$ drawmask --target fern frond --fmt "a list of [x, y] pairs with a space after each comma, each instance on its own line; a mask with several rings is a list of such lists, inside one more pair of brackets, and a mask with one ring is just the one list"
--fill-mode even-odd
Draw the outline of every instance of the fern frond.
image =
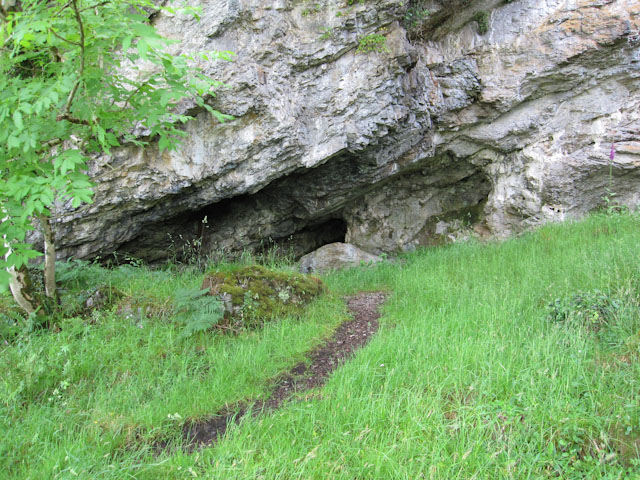
[[174, 301], [174, 305], [176, 313], [176, 319], [185, 325], [179, 337], [182, 340], [190, 337], [199, 332], [205, 331], [213, 327], [223, 318], [224, 310], [223, 306], [220, 300], [216, 297], [208, 295], [208, 289], [200, 290], [196, 289], [184, 288], [176, 291]]

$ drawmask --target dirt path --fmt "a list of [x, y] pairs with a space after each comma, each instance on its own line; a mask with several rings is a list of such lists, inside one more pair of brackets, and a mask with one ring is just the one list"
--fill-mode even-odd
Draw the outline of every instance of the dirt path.
[[273, 381], [270, 396], [265, 400], [249, 400], [235, 404], [217, 413], [207, 421], [187, 424], [183, 428], [184, 438], [193, 449], [214, 444], [225, 432], [229, 425], [238, 422], [247, 412], [250, 406], [254, 415], [271, 412], [279, 408], [296, 393], [319, 387], [325, 383], [331, 374], [335, 370], [358, 350], [366, 345], [378, 329], [379, 307], [386, 301], [387, 294], [383, 292], [363, 292], [345, 299], [353, 319], [341, 324], [331, 337], [308, 354], [309, 363], [299, 363]]

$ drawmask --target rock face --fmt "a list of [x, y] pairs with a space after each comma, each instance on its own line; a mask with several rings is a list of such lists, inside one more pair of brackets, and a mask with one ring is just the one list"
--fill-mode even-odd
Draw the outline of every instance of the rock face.
[[333, 270], [337, 270], [367, 264], [376, 263], [382, 260], [381, 258], [366, 252], [348, 243], [343, 243], [337, 242], [322, 246], [322, 247], [304, 256], [300, 259], [299, 268], [302, 273], [325, 273]]
[[[488, 235], [510, 235], [533, 225], [580, 215], [601, 205], [608, 191], [620, 202], [635, 208], [640, 198], [640, 0], [457, 0], [369, 1], [213, 0], [201, 3], [201, 22], [180, 15], [154, 14], [151, 19], [162, 34], [180, 40], [176, 50], [232, 50], [238, 55], [235, 61], [205, 65], [208, 74], [229, 84], [214, 100], [215, 107], [236, 117], [222, 126], [190, 105], [183, 105], [195, 118], [185, 126], [189, 136], [180, 151], [160, 154], [156, 149], [123, 149], [112, 156], [96, 159], [90, 170], [97, 184], [95, 203], [76, 210], [61, 207], [56, 230], [60, 257], [87, 257], [119, 250], [152, 261], [186, 250], [235, 252], [265, 248], [275, 243], [300, 255], [327, 243], [345, 240], [374, 253], [402, 250], [439, 241], [448, 225], [464, 225]], [[612, 142], [617, 152], [613, 162], [608, 159]], [[366, 52], [367, 39], [375, 44]]]

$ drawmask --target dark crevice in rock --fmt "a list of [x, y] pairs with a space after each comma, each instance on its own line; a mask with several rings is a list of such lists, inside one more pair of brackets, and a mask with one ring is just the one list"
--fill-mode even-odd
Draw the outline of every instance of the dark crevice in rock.
[[372, 252], [392, 252], [406, 245], [433, 244], [432, 235], [438, 236], [436, 226], [442, 219], [467, 221], [471, 208], [474, 223], [480, 221], [481, 211], [491, 187], [485, 173], [467, 160], [447, 154], [434, 158], [426, 158], [403, 172], [390, 175], [385, 164], [378, 165], [374, 156], [357, 156], [348, 152], [337, 156], [319, 167], [292, 174], [276, 181], [254, 194], [236, 196], [149, 226], [141, 236], [121, 246], [120, 252], [151, 262], [190, 259], [197, 255], [219, 258], [236, 258], [245, 251], [258, 254], [275, 253], [296, 259], [326, 244], [346, 241]]
[[151, 262], [181, 257], [185, 251], [192, 255], [194, 247], [203, 254], [220, 254], [235, 258], [244, 251], [259, 252], [274, 244], [282, 244], [297, 257], [301, 256], [325, 244], [344, 240], [347, 228], [341, 213], [345, 206], [354, 203], [367, 192], [378, 187], [389, 178], [388, 165], [378, 163], [375, 156], [364, 153], [359, 155], [349, 152], [344, 152], [332, 158], [321, 166], [296, 172], [275, 181], [256, 193], [237, 196], [191, 211], [186, 211], [170, 219], [149, 225], [141, 235], [121, 245], [118, 251]]
[[175, 217], [148, 226], [141, 235], [121, 245], [117, 252], [141, 259], [151, 263], [169, 260], [184, 260], [185, 256], [189, 255], [206, 253], [203, 247], [204, 242], [211, 230], [215, 230], [217, 224], [227, 218], [233, 217], [235, 208], [239, 205], [251, 203], [251, 195], [240, 195], [207, 206], [201, 209], [190, 211], [186, 211]]
[[[269, 204], [263, 205], [250, 195], [244, 195], [227, 199], [199, 210], [185, 213], [180, 216], [149, 227], [144, 234], [122, 245], [118, 251], [121, 257], [126, 256], [143, 259], [151, 263], [169, 260], [184, 261], [186, 256], [207, 255], [232, 259], [238, 256], [245, 250], [257, 254], [276, 254], [296, 259], [326, 244], [345, 241], [347, 225], [338, 212], [328, 217], [305, 219], [293, 216], [273, 219], [274, 225], [263, 225], [264, 229], [260, 231], [260, 222], [252, 233], [242, 234], [237, 231], [242, 228], [250, 228], [257, 225], [249, 221], [243, 224], [241, 220], [249, 212], [256, 213], [251, 220], [261, 217], [260, 213], [270, 209]], [[261, 220], [268, 218], [266, 213]]]
[[330, 243], [341, 242], [345, 241], [347, 230], [347, 223], [341, 218], [330, 218], [326, 220], [306, 226], [286, 237], [272, 239], [268, 239], [257, 253], [266, 254], [272, 252], [276, 254], [281, 254], [296, 260], [304, 255]]

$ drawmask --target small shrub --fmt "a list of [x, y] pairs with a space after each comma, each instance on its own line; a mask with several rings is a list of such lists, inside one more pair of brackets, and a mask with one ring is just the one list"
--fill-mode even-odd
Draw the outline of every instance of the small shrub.
[[425, 1], [420, 1], [416, 2], [412, 2], [408, 7], [402, 20], [402, 24], [409, 34], [414, 34], [421, 30], [425, 21], [429, 19], [431, 15], [431, 11], [423, 5]]
[[7, 296], [2, 296], [0, 299], [0, 348], [5, 345], [7, 345], [20, 335], [23, 329], [23, 325], [25, 324], [25, 315], [15, 302]]
[[613, 294], [606, 294], [600, 291], [581, 293], [565, 298], [557, 299], [548, 306], [548, 318], [552, 321], [581, 326], [594, 333], [601, 344], [614, 349], [619, 353], [632, 357], [638, 357], [640, 353], [640, 306], [635, 289], [625, 288]]
[[482, 10], [476, 13], [472, 18], [477, 24], [477, 30], [480, 35], [483, 35], [487, 33], [489, 29], [489, 15], [486, 11]]
[[109, 272], [98, 264], [76, 259], [70, 259], [65, 262], [56, 263], [57, 278], [60, 288], [67, 290], [83, 289], [88, 288], [96, 284], [107, 280]]
[[330, 39], [333, 35], [333, 28], [329, 27], [325, 27], [321, 29], [322, 33], [322, 34], [320, 37], [321, 40], [326, 40]]
[[362, 53], [377, 52], [388, 52], [389, 50], [386, 44], [386, 38], [384, 35], [377, 33], [373, 33], [365, 36], [360, 39], [358, 47], [356, 51]]
[[551, 321], [580, 324], [585, 326], [591, 330], [598, 331], [612, 320], [621, 307], [621, 303], [619, 299], [614, 298], [600, 291], [580, 293], [567, 298], [560, 298], [553, 301], [548, 307], [548, 317]]

